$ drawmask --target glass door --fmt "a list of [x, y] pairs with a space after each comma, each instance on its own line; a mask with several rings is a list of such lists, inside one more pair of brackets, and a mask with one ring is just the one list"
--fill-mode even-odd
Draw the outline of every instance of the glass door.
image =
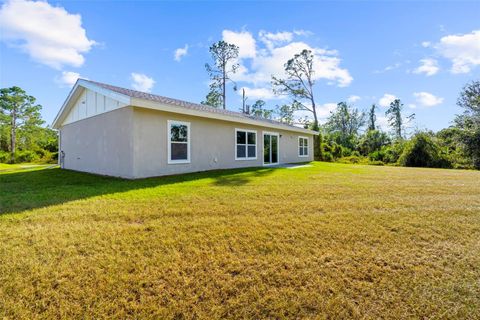
[[264, 164], [267, 165], [274, 164], [278, 164], [279, 152], [279, 140], [278, 142], [279, 137], [278, 134], [272, 133], [264, 133], [263, 140], [264, 160]]

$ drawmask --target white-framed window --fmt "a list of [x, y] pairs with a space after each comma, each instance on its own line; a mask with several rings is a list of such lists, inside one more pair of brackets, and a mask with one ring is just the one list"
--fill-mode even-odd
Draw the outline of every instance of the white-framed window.
[[190, 163], [190, 122], [185, 122], [172, 120], [168, 120], [168, 124], [167, 128], [168, 132], [168, 164]]
[[308, 137], [304, 137], [300, 136], [299, 138], [298, 136], [298, 149], [299, 147], [298, 153], [299, 157], [308, 157], [309, 153], [308, 142]]
[[239, 129], [235, 129], [235, 160], [253, 160], [257, 159], [257, 133], [255, 130]]

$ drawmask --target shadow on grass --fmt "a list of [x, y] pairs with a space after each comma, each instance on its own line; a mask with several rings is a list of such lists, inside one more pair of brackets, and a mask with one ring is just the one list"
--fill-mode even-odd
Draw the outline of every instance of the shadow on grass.
[[60, 168], [28, 171], [19, 171], [0, 174], [0, 215], [18, 213], [30, 209], [34, 209], [64, 203], [75, 200], [88, 198], [94, 196], [110, 194], [174, 184], [203, 179], [213, 179], [210, 185], [233, 187], [245, 185], [253, 179], [270, 174], [275, 168], [256, 167], [252, 168], [208, 171], [204, 172], [135, 180], [129, 180], [58, 169]]

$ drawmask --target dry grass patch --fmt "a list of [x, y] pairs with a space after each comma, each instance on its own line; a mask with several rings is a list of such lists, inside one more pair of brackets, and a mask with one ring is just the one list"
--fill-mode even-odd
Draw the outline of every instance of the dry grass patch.
[[480, 318], [480, 173], [467, 171], [359, 166], [323, 163], [316, 163], [311, 167], [294, 169], [256, 169], [223, 171], [132, 181], [101, 177], [54, 169], [1, 173], [0, 232], [0, 317], [13, 318], [259, 318]]

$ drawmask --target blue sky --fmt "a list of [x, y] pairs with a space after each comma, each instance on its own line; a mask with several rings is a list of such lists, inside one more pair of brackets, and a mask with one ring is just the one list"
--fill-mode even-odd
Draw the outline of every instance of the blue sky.
[[[35, 2], [19, 0], [1, 2], [0, 19], [0, 87], [17, 85], [23, 88], [43, 105], [43, 116], [48, 123], [52, 121], [67, 95], [76, 76], [116, 85], [145, 90], [158, 94], [199, 103], [208, 91], [208, 77], [203, 64], [210, 61], [208, 48], [213, 42], [223, 39], [239, 45], [241, 70], [235, 77], [240, 88], [245, 87], [251, 103], [262, 97], [270, 108], [284, 101], [271, 94], [269, 80], [272, 72], [279, 75], [287, 58], [303, 48], [312, 49], [316, 55], [317, 76], [316, 95], [321, 117], [325, 118], [337, 102], [348, 100], [360, 109], [366, 109], [373, 103], [386, 105], [395, 95], [405, 104], [406, 113], [416, 113], [415, 128], [438, 130], [449, 125], [455, 114], [461, 112], [455, 104], [459, 92], [464, 84], [480, 77], [480, 2], [432, 2], [382, 2], [378, 1], [336, 2], [229, 2], [83, 1]], [[240, 96], [229, 87], [227, 102], [230, 110], [238, 110], [241, 104]], [[378, 113], [379, 123], [385, 123], [384, 115], [385, 107], [380, 107]]]

